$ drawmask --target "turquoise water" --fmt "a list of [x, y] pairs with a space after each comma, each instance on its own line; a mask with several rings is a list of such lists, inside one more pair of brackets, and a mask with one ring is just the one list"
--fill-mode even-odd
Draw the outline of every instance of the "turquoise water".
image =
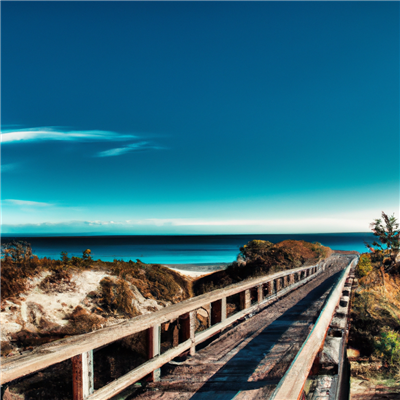
[[[366, 252], [364, 241], [372, 242], [374, 237], [371, 233], [337, 233], [333, 234], [302, 234], [262, 235], [258, 234], [250, 235], [204, 235], [160, 236], [76, 236], [62, 237], [58, 236], [44, 237], [31, 237], [25, 236], [13, 237], [31, 243], [34, 254], [40, 257], [48, 257], [59, 260], [61, 251], [66, 251], [71, 256], [81, 256], [83, 251], [90, 248], [94, 259], [101, 259], [105, 261], [111, 261], [115, 259], [121, 259], [126, 261], [139, 259], [146, 263], [175, 264], [198, 264], [231, 262], [235, 260], [239, 252], [239, 248], [252, 239], [266, 240], [276, 243], [286, 239], [303, 240], [310, 242], [319, 242], [335, 250], [355, 250], [361, 252]], [[9, 235], [1, 239], [5, 241], [11, 238]]]

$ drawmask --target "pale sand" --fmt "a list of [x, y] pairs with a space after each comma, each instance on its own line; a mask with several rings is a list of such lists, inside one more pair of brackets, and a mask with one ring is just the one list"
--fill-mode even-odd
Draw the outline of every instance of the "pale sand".
[[190, 277], [195, 278], [202, 276], [207, 275], [214, 272], [226, 269], [230, 263], [220, 263], [216, 264], [177, 264], [163, 265], [166, 267], [182, 274]]

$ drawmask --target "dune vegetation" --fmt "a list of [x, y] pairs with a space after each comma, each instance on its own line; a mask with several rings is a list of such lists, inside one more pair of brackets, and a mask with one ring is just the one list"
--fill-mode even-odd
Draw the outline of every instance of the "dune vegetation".
[[226, 269], [204, 277], [194, 281], [193, 290], [196, 295], [202, 294], [234, 283], [253, 278], [299, 267], [305, 265], [310, 265], [328, 257], [334, 252], [331, 249], [318, 243], [311, 243], [304, 241], [286, 240], [276, 244], [266, 241], [258, 240], [254, 240], [241, 247], [236, 261]]
[[[382, 212], [384, 224], [380, 220], [375, 220], [371, 227], [378, 240], [371, 245], [366, 244], [370, 251], [361, 255], [356, 270], [356, 275], [358, 279], [358, 287], [353, 293], [349, 346], [356, 350], [355, 354], [360, 355], [351, 359], [351, 369], [353, 378], [360, 378], [369, 381], [380, 382], [386, 385], [400, 384], [400, 270], [399, 247], [399, 231], [396, 219], [388, 217]], [[381, 229], [374, 229], [378, 221]]]

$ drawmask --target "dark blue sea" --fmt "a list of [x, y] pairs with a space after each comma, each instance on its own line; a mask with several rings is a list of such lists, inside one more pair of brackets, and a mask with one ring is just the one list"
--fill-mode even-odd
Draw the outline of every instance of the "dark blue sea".
[[138, 259], [146, 263], [173, 264], [199, 264], [228, 263], [235, 260], [239, 252], [239, 248], [253, 239], [266, 240], [275, 243], [288, 239], [303, 240], [310, 242], [319, 242], [335, 250], [355, 250], [361, 252], [367, 252], [364, 241], [371, 243], [374, 239], [373, 233], [336, 233], [332, 234], [278, 234], [230, 235], [193, 235], [171, 236], [53, 236], [46, 237], [32, 236], [2, 236], [3, 242], [13, 238], [27, 241], [32, 245], [33, 253], [40, 257], [47, 257], [59, 260], [61, 251], [69, 252], [69, 256], [82, 256], [82, 252], [86, 249], [91, 249], [93, 259], [100, 259], [106, 261], [117, 259], [128, 261]]

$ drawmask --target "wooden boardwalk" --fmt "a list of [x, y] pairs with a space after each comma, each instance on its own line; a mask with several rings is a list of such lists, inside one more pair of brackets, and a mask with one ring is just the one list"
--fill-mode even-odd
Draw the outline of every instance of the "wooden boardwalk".
[[347, 257], [337, 257], [330, 260], [331, 266], [314, 280], [266, 308], [251, 318], [224, 331], [218, 339], [178, 364], [170, 363], [162, 368], [161, 381], [150, 383], [144, 393], [137, 394], [136, 398], [141, 400], [170, 399], [178, 400], [189, 399], [198, 400], [265, 399], [269, 398], [288, 368], [308, 335], [322, 308], [326, 298], [339, 276], [339, 271], [345, 267], [349, 261]]
[[[318, 362], [330, 322], [339, 303], [348, 274], [357, 261], [356, 255], [334, 255], [315, 265], [280, 272], [234, 284], [184, 301], [148, 315], [139, 316], [120, 324], [97, 331], [63, 339], [40, 346], [32, 351], [4, 360], [0, 368], [2, 385], [17, 380], [41, 379], [43, 370], [48, 367], [56, 372], [58, 363], [72, 359], [72, 376], [73, 400], [80, 400], [167, 399], [247, 399], [270, 398], [272, 394], [276, 400], [298, 400], [302, 395], [304, 386], [314, 361]], [[94, 350], [103, 348], [119, 340], [141, 332], [145, 335], [148, 354], [148, 361], [131, 366], [120, 375], [113, 376], [111, 380], [94, 387], [95, 367]], [[172, 348], [161, 350], [161, 326], [175, 320], [179, 335], [174, 336]], [[211, 326], [207, 330], [196, 331], [197, 311], [201, 308], [208, 308]], [[232, 295], [240, 299], [239, 309], [232, 315], [227, 313], [227, 302]], [[148, 383], [144, 389], [133, 384], [140, 381]], [[329, 294], [329, 300], [323, 304]]]

